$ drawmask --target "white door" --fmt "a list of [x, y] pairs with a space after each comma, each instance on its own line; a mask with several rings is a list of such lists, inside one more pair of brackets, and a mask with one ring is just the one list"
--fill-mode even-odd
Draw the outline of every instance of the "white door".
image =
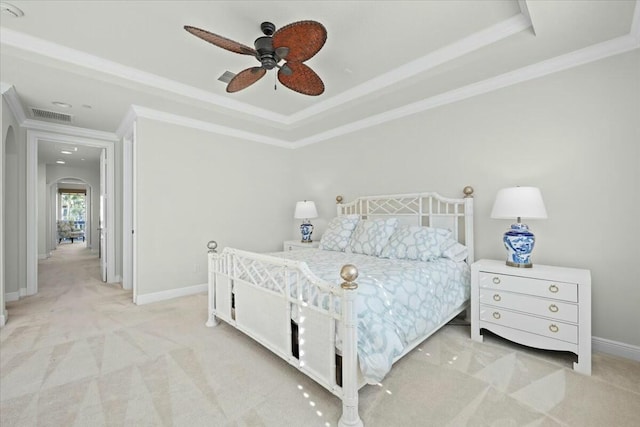
[[101, 152], [100, 161], [100, 190], [99, 231], [99, 252], [101, 271], [101, 278], [103, 282], [107, 282], [107, 253], [107, 216], [107, 204], [109, 203], [107, 183], [107, 170], [106, 149], [103, 148]]

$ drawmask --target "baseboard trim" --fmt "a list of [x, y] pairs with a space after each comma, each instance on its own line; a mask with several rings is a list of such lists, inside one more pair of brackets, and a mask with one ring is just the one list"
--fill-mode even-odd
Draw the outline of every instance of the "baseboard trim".
[[8, 316], [6, 311], [5, 309], [3, 313], [0, 313], [0, 327], [4, 327], [5, 326], [8, 319]]
[[625, 343], [619, 342], [597, 337], [592, 337], [592, 350], [594, 351], [622, 357], [640, 362], [640, 347]]
[[14, 291], [16, 292], [9, 292], [5, 293], [5, 302], [11, 302], [16, 301], [20, 299], [20, 292], [18, 291]]
[[175, 298], [185, 296], [206, 292], [208, 288], [208, 284], [204, 284], [196, 285], [164, 291], [138, 295], [135, 302], [137, 305], [141, 305]]
[[49, 258], [50, 257], [50, 253], [45, 253], [47, 254], [39, 254], [38, 257], [39, 260], [44, 260]]

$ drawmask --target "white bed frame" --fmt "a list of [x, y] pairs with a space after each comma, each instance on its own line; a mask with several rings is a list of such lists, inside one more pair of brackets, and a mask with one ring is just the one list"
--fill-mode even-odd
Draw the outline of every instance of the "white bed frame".
[[[217, 254], [217, 242], [209, 242], [208, 314], [207, 327], [215, 326], [222, 320], [247, 334], [341, 399], [343, 403], [343, 413], [338, 423], [340, 427], [364, 426], [358, 414], [358, 390], [363, 384], [357, 360], [357, 320], [354, 306], [357, 292], [357, 268], [352, 265], [344, 265], [340, 273], [343, 281], [341, 285], [324, 281], [315, 276], [304, 262], [228, 248]], [[434, 192], [362, 197], [342, 205], [342, 196], [336, 198], [338, 215], [357, 214], [363, 219], [395, 217], [403, 224], [437, 227], [451, 229], [454, 237], [468, 248], [467, 264], [471, 264], [474, 258], [473, 231], [473, 188], [464, 187], [464, 198], [445, 198]], [[413, 342], [395, 362], [467, 308], [468, 301], [459, 307], [435, 330]], [[336, 324], [341, 329], [342, 385], [336, 381]], [[298, 321], [299, 357], [293, 357], [292, 326], [292, 314]], [[329, 304], [324, 308], [310, 302], [309, 289], [328, 297]], [[340, 298], [340, 311], [336, 310], [335, 298]]]

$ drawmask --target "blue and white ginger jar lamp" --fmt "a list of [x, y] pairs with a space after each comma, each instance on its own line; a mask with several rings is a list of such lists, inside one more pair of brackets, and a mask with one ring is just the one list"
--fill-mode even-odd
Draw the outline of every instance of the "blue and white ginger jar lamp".
[[547, 214], [540, 190], [535, 187], [513, 187], [499, 190], [497, 194], [491, 214], [491, 218], [502, 219], [516, 218], [516, 223], [512, 224], [510, 229], [505, 232], [503, 242], [508, 253], [506, 264], [510, 266], [528, 268], [532, 267], [531, 254], [535, 244], [535, 237], [527, 225], [522, 223], [521, 218], [538, 219], [547, 219]]
[[300, 227], [301, 235], [301, 243], [312, 243], [311, 236], [314, 227], [310, 222], [310, 218], [318, 218], [317, 210], [314, 202], [305, 200], [297, 202], [294, 214], [294, 218], [299, 219], [303, 219], [303, 222]]

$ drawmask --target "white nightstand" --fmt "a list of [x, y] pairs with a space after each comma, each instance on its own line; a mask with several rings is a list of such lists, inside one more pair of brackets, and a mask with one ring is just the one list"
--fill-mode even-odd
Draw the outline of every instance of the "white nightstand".
[[319, 241], [313, 241], [310, 243], [303, 243], [299, 240], [288, 240], [283, 242], [283, 251], [290, 251], [304, 249], [315, 248], [319, 248]]
[[578, 362], [573, 364], [575, 371], [591, 376], [591, 279], [589, 270], [557, 267], [536, 264], [531, 268], [518, 268], [506, 266], [504, 261], [488, 260], [480, 260], [471, 265], [471, 339], [482, 342], [481, 328], [486, 329], [514, 342], [533, 347], [544, 349], [568, 351], [578, 355]]

